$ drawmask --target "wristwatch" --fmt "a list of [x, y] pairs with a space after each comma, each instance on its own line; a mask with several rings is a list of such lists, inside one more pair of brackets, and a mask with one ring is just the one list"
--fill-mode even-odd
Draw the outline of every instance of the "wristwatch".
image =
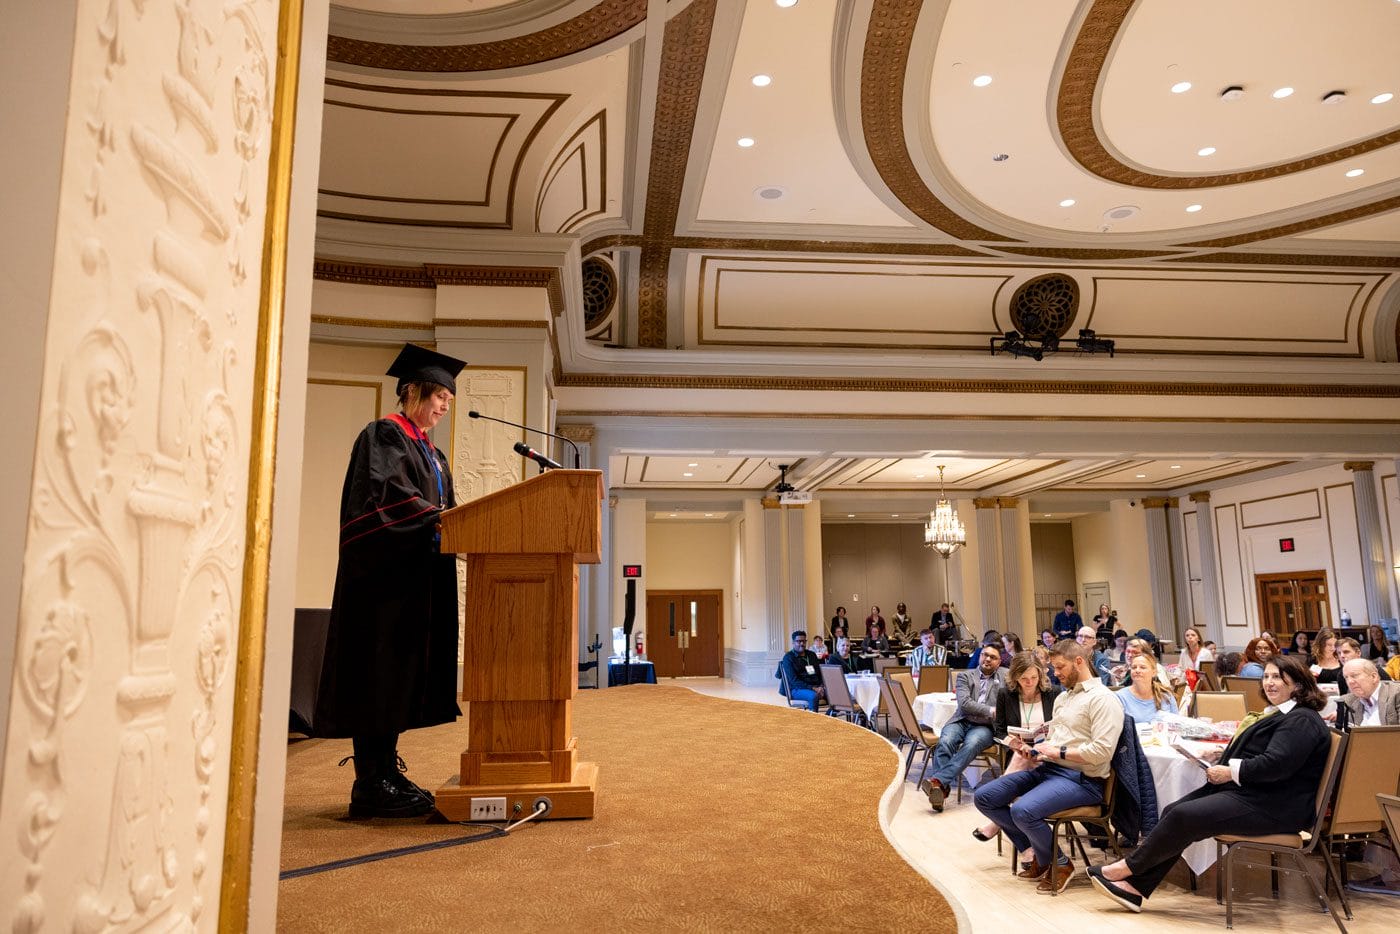
[[1061, 761], [1065, 760], [1067, 755], [1067, 745], [1063, 745], [1059, 747], [1059, 757]]

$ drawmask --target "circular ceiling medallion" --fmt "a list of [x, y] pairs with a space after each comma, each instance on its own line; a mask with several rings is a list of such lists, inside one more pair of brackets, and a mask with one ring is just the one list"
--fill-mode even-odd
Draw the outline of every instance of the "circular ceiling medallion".
[[589, 330], [602, 323], [614, 306], [617, 298], [617, 278], [612, 266], [602, 258], [590, 257], [582, 262], [581, 271], [585, 330]]
[[1049, 336], [1062, 337], [1074, 321], [1079, 303], [1079, 286], [1073, 277], [1060, 273], [1052, 273], [1033, 278], [1023, 283], [1012, 296], [1010, 303], [1010, 313], [1014, 328], [1026, 337], [1039, 339]]

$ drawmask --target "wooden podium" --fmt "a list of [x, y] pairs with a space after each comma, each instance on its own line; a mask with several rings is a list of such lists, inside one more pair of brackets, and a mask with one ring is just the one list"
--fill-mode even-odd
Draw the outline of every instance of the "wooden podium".
[[507, 818], [527, 816], [541, 797], [550, 800], [549, 818], [592, 818], [597, 780], [596, 764], [577, 761], [576, 738], [572, 735], [571, 704], [577, 689], [578, 639], [578, 565], [600, 563], [602, 479], [600, 470], [554, 470], [444, 512], [441, 551], [466, 555], [465, 611], [462, 700], [468, 703], [468, 746], [461, 756], [459, 776], [435, 792], [438, 811], [451, 820], [470, 820], [472, 798], [505, 797]]

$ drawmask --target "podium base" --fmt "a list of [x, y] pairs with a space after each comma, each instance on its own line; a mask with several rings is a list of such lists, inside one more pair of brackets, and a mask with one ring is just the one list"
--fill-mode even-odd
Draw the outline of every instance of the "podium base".
[[447, 819], [453, 821], [467, 821], [471, 819], [471, 802], [473, 798], [505, 797], [508, 818], [514, 820], [527, 816], [533, 811], [538, 798], [547, 798], [551, 806], [550, 813], [540, 819], [573, 819], [593, 817], [597, 783], [597, 765], [590, 762], [580, 762], [575, 767], [571, 781], [554, 783], [504, 783], [461, 786], [459, 775], [435, 791], [437, 810]]

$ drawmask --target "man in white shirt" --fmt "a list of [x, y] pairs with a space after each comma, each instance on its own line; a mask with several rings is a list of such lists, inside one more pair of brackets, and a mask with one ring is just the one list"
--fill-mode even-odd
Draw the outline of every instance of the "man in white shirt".
[[1048, 736], [1032, 746], [1013, 734], [1008, 742], [1012, 749], [1032, 757], [1038, 764], [1029, 770], [1004, 775], [975, 791], [975, 806], [1003, 830], [1019, 853], [1031, 848], [1035, 853], [1030, 867], [1019, 873], [1020, 878], [1041, 879], [1037, 890], [1048, 893], [1063, 891], [1074, 873], [1075, 865], [1062, 854], [1051, 850], [1054, 843], [1046, 816], [1061, 810], [1102, 803], [1116, 745], [1124, 725], [1124, 709], [1091, 669], [1092, 648], [1064, 639], [1051, 649], [1050, 662], [1065, 691], [1057, 698]]
[[1352, 727], [1365, 726], [1400, 725], [1400, 685], [1393, 681], [1381, 681], [1379, 670], [1372, 661], [1354, 657], [1343, 665], [1343, 674], [1350, 692], [1338, 698], [1338, 703], [1345, 704], [1350, 715], [1349, 721]]
[[917, 673], [923, 666], [938, 665], [946, 665], [947, 653], [946, 647], [936, 644], [933, 631], [929, 629], [924, 629], [919, 632], [920, 645], [916, 647], [910, 657], [909, 662], [910, 668]]

